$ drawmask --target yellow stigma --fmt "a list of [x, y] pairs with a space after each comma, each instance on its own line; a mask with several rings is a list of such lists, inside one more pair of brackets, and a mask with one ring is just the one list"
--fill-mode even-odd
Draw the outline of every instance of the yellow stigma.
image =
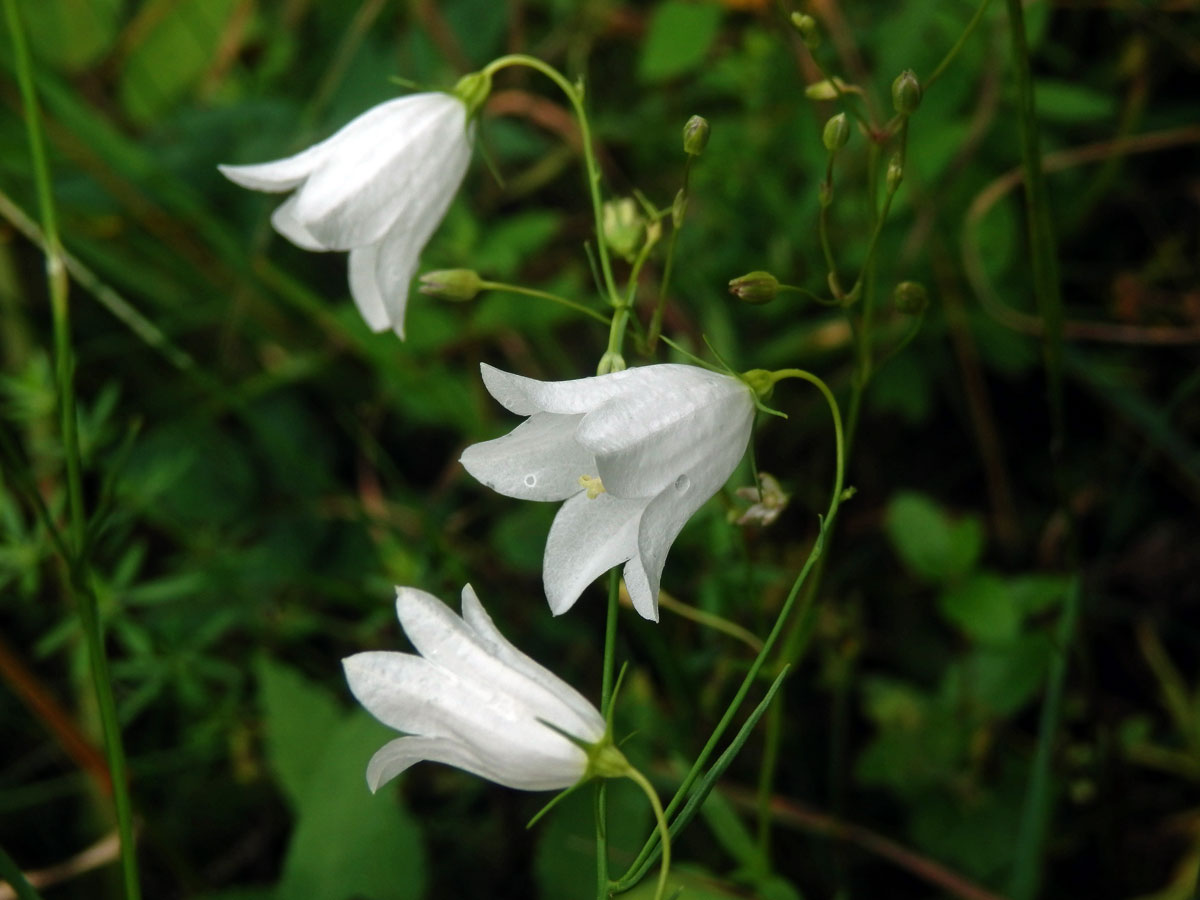
[[605, 488], [601, 480], [598, 476], [592, 476], [585, 474], [580, 476], [578, 482], [586, 491], [588, 499], [596, 499], [601, 493], [605, 493]]

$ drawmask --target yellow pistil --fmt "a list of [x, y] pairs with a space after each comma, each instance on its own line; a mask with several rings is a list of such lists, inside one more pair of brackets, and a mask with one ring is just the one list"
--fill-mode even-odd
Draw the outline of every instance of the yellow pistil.
[[596, 499], [600, 494], [605, 492], [605, 488], [601, 480], [598, 476], [592, 476], [585, 474], [580, 476], [578, 482], [586, 491], [588, 499]]

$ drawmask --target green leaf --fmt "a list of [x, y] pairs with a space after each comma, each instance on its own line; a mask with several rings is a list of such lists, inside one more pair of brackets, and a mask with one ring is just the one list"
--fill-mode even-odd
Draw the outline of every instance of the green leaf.
[[125, 111], [138, 122], [149, 122], [187, 95], [213, 63], [236, 0], [179, 0], [172, 3], [159, 5], [165, 7], [160, 16], [154, 17], [148, 30], [127, 56], [120, 80], [119, 95]]
[[121, 0], [28, 0], [21, 4], [23, 17], [31, 44], [37, 55], [57, 68], [72, 72], [82, 70], [95, 62], [111, 48], [118, 34], [122, 7]]
[[1112, 119], [1116, 109], [1116, 96], [1071, 82], [1046, 79], [1039, 79], [1034, 86], [1038, 115], [1045, 120], [1066, 123], [1081, 123]]
[[963, 582], [948, 587], [939, 598], [939, 608], [947, 620], [958, 627], [975, 641], [988, 644], [1005, 643], [1013, 640], [1019, 632], [1022, 611], [1007, 583], [1000, 577], [982, 572]]
[[373, 900], [416, 900], [423, 895], [426, 877], [419, 829], [405, 809], [386, 791], [374, 797], [366, 786], [365, 771], [368, 758], [395, 734], [361, 711], [344, 716], [331, 696], [292, 670], [263, 658], [258, 665], [260, 696], [264, 711], [268, 758], [295, 811], [297, 821], [286, 856], [278, 892], [280, 897], [304, 897], [308, 900], [345, 900], [352, 897]]
[[886, 530], [896, 553], [911, 570], [929, 581], [944, 582], [963, 576], [974, 568], [982, 551], [984, 534], [981, 522], [974, 516], [965, 516], [956, 520], [949, 516], [927, 496], [912, 492], [902, 492], [894, 496], [888, 507], [885, 520]]
[[721, 19], [721, 9], [716, 3], [690, 3], [683, 0], [667, 0], [656, 7], [650, 21], [640, 60], [639, 75], [642, 80], [648, 82], [662, 81], [688, 72], [702, 63], [718, 33]]

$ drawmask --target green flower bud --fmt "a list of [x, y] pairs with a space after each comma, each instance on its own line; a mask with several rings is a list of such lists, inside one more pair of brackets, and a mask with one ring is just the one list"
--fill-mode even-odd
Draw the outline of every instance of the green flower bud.
[[906, 117], [911, 115], [919, 106], [922, 98], [922, 88], [913, 70], [904, 70], [894, 81], [892, 85], [892, 98], [895, 111], [899, 114]]
[[688, 200], [685, 191], [681, 188], [677, 193], [673, 201], [671, 214], [673, 227], [677, 229], [682, 225], [687, 208]]
[[890, 158], [886, 172], [886, 186], [889, 193], [892, 193], [896, 191], [903, 178], [903, 164], [900, 157], [897, 153]]
[[779, 290], [779, 280], [768, 271], [754, 271], [733, 279], [729, 283], [729, 292], [745, 303], [757, 305], [768, 303], [776, 296]]
[[604, 238], [614, 253], [631, 262], [643, 237], [645, 222], [638, 205], [633, 198], [623, 198], [616, 200], [608, 201], [604, 204], [602, 214], [602, 225]]
[[452, 92], [455, 96], [459, 97], [467, 108], [468, 118], [475, 116], [490, 94], [492, 87], [492, 79], [490, 74], [483, 72], [475, 72], [463, 76], [457, 83]]
[[929, 301], [928, 294], [925, 287], [920, 283], [912, 281], [905, 281], [898, 284], [893, 291], [893, 303], [896, 310], [905, 315], [920, 315], [927, 309]]
[[697, 115], [692, 115], [683, 128], [683, 145], [685, 153], [691, 156], [699, 156], [706, 147], [710, 132], [710, 125], [706, 119]]
[[811, 50], [819, 46], [821, 38], [816, 21], [809, 15], [793, 12], [791, 16], [791, 22], [800, 34], [803, 41], [807, 48]]
[[823, 142], [826, 149], [831, 153], [835, 153], [847, 143], [850, 133], [850, 127], [845, 113], [839, 113], [829, 119], [825, 125], [823, 133]]
[[469, 301], [474, 299], [481, 289], [483, 281], [475, 271], [467, 269], [452, 269], [427, 272], [420, 277], [419, 292], [452, 301]]
[[805, 90], [805, 94], [808, 99], [819, 100], [828, 100], [835, 99], [838, 95], [838, 91], [833, 82], [827, 79], [806, 86]]

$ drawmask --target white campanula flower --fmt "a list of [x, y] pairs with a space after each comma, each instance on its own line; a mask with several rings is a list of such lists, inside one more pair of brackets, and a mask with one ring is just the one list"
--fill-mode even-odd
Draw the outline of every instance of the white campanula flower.
[[419, 254], [444, 216], [463, 179], [471, 157], [474, 128], [470, 113], [487, 93], [471, 95], [460, 90], [473, 76], [466, 76], [456, 94], [435, 92], [418, 93], [381, 103], [351, 121], [331, 137], [291, 157], [254, 165], [223, 165], [218, 168], [229, 179], [248, 189], [271, 192], [294, 192], [270, 217], [275, 230], [299, 247], [314, 251], [349, 251], [349, 291], [370, 328], [376, 332], [392, 328], [402, 339], [409, 284], [417, 267]]
[[687, 365], [659, 364], [565, 382], [541, 382], [482, 365], [483, 379], [491, 395], [512, 412], [530, 417], [506, 436], [468, 447], [460, 461], [481, 482], [504, 495], [538, 501], [566, 501], [556, 515], [547, 540], [542, 575], [551, 610], [556, 616], [570, 608], [589, 583], [609, 569], [624, 562], [624, 578], [635, 609], [645, 618], [657, 621], [659, 584], [668, 550], [688, 519], [723, 485], [745, 452], [756, 410], [754, 391], [738, 378]]
[[605, 719], [581, 694], [509, 643], [498, 631], [469, 584], [462, 590], [462, 617], [455, 614], [435, 596], [414, 588], [398, 587], [396, 606], [401, 625], [420, 655], [383, 651], [358, 653], [342, 661], [351, 692], [374, 717], [407, 735], [385, 744], [371, 759], [366, 772], [372, 792], [417, 762], [428, 760], [452, 765], [508, 787], [529, 790], [549, 790], [570, 787], [589, 774], [589, 753], [559, 732], [596, 746], [607, 744]]

